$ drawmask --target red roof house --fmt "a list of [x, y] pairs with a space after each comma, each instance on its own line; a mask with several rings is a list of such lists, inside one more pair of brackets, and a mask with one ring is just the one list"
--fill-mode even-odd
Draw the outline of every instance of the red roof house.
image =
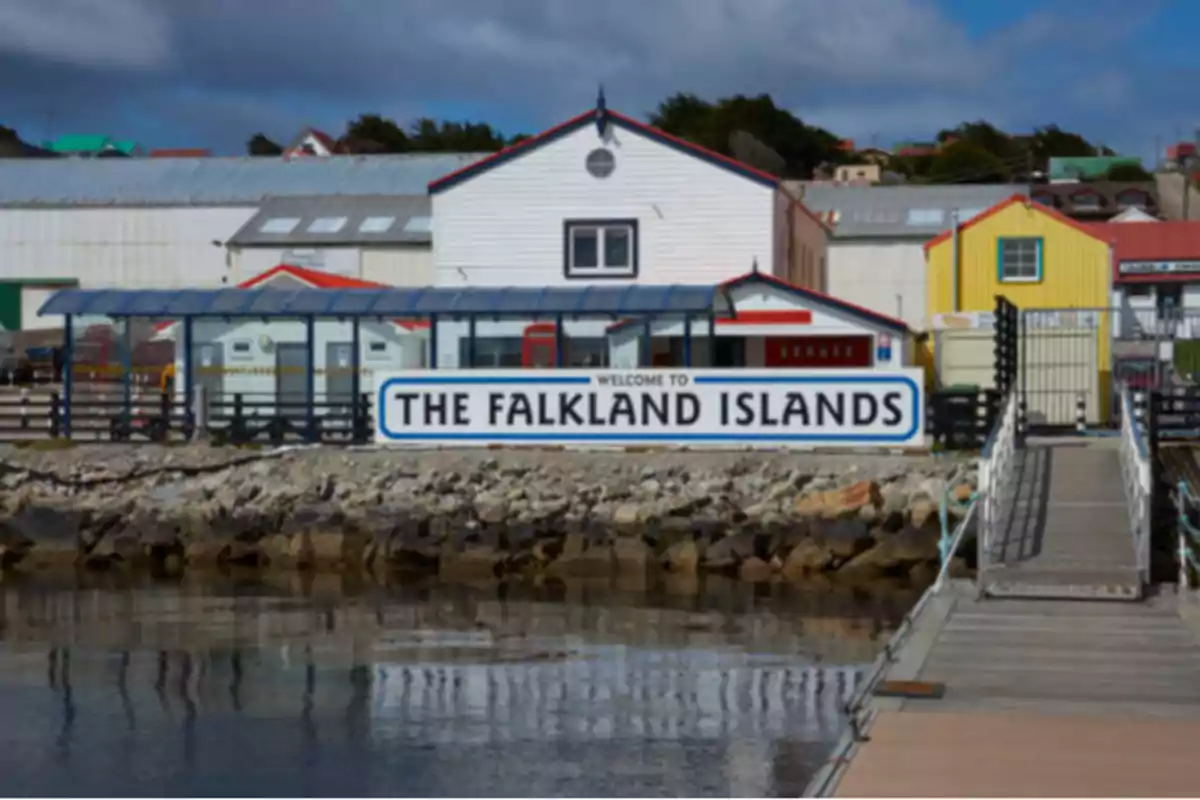
[[1150, 225], [1128, 224], [1094, 224], [1089, 226], [1113, 243], [1113, 282], [1136, 283], [1191, 282], [1200, 281], [1200, 221], [1165, 221]]

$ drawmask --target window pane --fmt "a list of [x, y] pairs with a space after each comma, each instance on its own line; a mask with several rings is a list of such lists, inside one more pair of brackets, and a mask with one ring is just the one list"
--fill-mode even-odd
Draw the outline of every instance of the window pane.
[[598, 230], [594, 228], [576, 228], [571, 230], [571, 267], [580, 269], [597, 268], [599, 264], [598, 257]]
[[605, 229], [605, 266], [611, 268], [627, 268], [631, 267], [630, 254], [630, 230], [625, 227], [610, 227]]
[[607, 367], [609, 350], [608, 342], [605, 337], [579, 337], [566, 340], [565, 364], [572, 367], [590, 368]]
[[1037, 279], [1038, 273], [1039, 241], [1031, 239], [1001, 240], [1001, 271], [1004, 279]]

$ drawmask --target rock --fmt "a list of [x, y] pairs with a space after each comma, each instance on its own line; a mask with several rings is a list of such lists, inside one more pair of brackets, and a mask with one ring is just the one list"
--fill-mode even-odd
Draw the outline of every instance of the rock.
[[866, 480], [856, 482], [842, 488], [810, 493], [802, 496], [796, 501], [795, 511], [798, 515], [834, 519], [861, 515], [867, 507], [876, 510], [884, 505], [878, 484], [873, 481]]
[[613, 544], [613, 556], [617, 570], [621, 572], [629, 571], [646, 570], [654, 563], [654, 552], [641, 537], [618, 537]]
[[739, 568], [739, 576], [743, 581], [752, 582], [766, 582], [771, 580], [774, 576], [774, 570], [769, 563], [757, 557], [753, 556], [742, 562]]
[[939, 504], [927, 496], [920, 496], [910, 501], [908, 509], [908, 518], [912, 526], [919, 528], [931, 523], [938, 524], [939, 516]]
[[622, 526], [634, 526], [643, 519], [641, 506], [633, 504], [622, 504], [616, 508], [612, 515], [612, 521], [615, 525]]
[[703, 564], [706, 569], [719, 571], [736, 568], [744, 561], [756, 555], [757, 551], [757, 538], [755, 534], [746, 532], [732, 533], [711, 543], [706, 550], [704, 557]]
[[664, 568], [673, 573], [684, 574], [693, 574], [697, 571], [701, 557], [700, 549], [695, 540], [690, 537], [679, 541], [668, 547], [661, 557], [660, 562]]
[[813, 539], [826, 548], [836, 561], [841, 562], [854, 557], [871, 547], [873, 540], [866, 525], [858, 520], [840, 520], [835, 522], [818, 522], [813, 525], [812, 532]]
[[892, 575], [906, 573], [919, 563], [937, 562], [939, 555], [937, 534], [927, 529], [907, 528], [898, 533], [883, 537], [872, 547], [851, 559], [838, 570], [839, 577], [844, 572], [857, 574], [873, 572], [882, 575]]
[[967, 483], [960, 483], [952, 490], [951, 495], [952, 499], [961, 505], [970, 502], [971, 498], [974, 493], [974, 486]]
[[545, 568], [544, 574], [549, 577], [570, 578], [606, 577], [612, 574], [615, 564], [613, 548], [610, 543], [592, 540], [584, 533], [577, 532], [566, 535], [561, 554]]
[[796, 544], [784, 559], [782, 571], [787, 580], [797, 580], [812, 573], [826, 570], [835, 563], [836, 558], [830, 550], [823, 542], [815, 539], [808, 539]]

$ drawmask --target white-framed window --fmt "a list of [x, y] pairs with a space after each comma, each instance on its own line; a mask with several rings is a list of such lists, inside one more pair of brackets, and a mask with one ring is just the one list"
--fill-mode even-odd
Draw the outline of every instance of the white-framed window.
[[1042, 279], [1043, 263], [1043, 242], [1041, 238], [1022, 237], [1018, 238], [1001, 238], [998, 242], [998, 277], [1001, 282], [1037, 282]]
[[636, 277], [638, 270], [638, 220], [569, 220], [564, 223], [564, 275], [569, 278], [623, 278]]
[[230, 343], [230, 356], [231, 360], [253, 360], [253, 355], [252, 342], [249, 340], [235, 340]]

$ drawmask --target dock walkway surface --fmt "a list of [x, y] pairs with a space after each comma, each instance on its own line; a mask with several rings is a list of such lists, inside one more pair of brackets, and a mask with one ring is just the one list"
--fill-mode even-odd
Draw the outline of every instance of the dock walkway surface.
[[1169, 587], [1162, 592], [1144, 591], [1126, 505], [1119, 450], [1111, 439], [1091, 442], [1031, 443], [1011, 465], [1019, 474], [1005, 513], [991, 529], [990, 556], [975, 581], [953, 581], [928, 597], [884, 657], [884, 666], [852, 712], [853, 728], [809, 788], [809, 796], [1195, 796], [1194, 744], [1200, 737], [1200, 602]]

